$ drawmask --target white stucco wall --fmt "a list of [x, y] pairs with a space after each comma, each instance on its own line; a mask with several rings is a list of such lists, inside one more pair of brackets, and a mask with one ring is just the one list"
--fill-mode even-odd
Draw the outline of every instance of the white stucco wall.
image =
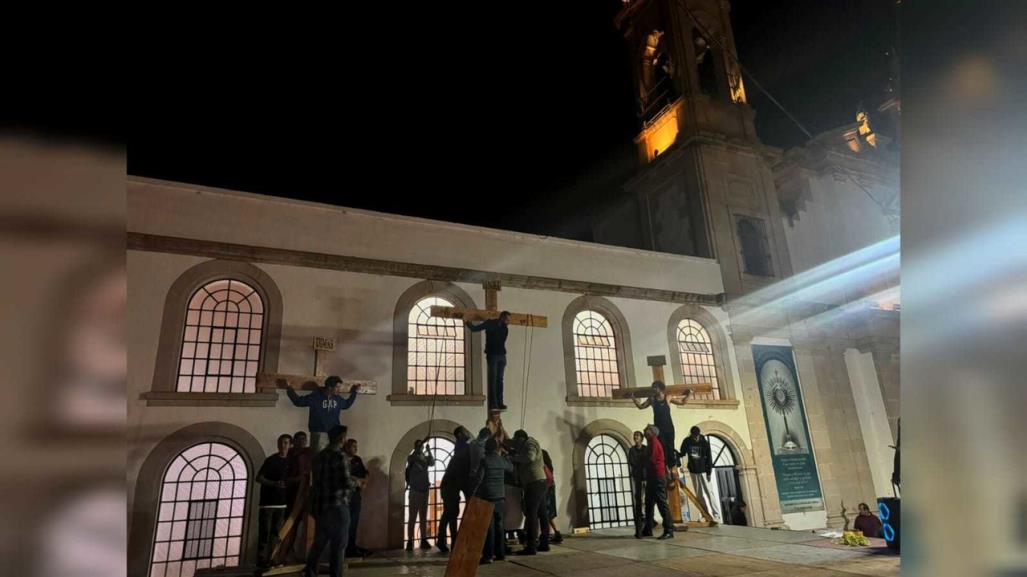
[[[720, 292], [720, 271], [715, 261], [615, 248], [355, 211], [237, 193], [196, 192], [187, 187], [129, 184], [130, 231], [414, 262], [708, 293]], [[379, 394], [359, 396], [356, 406], [342, 415], [352, 437], [360, 439], [363, 460], [386, 475], [397, 442], [414, 426], [429, 419], [427, 406], [393, 406], [385, 399], [392, 385], [393, 316], [399, 296], [419, 279], [264, 264], [257, 265], [275, 281], [283, 297], [283, 324], [279, 372], [306, 373], [312, 369], [311, 336], [336, 336], [337, 351], [324, 360], [324, 370], [353, 378], [378, 380]], [[139, 468], [153, 447], [174, 430], [199, 421], [223, 421], [249, 430], [270, 454], [278, 434], [306, 429], [306, 411], [293, 407], [282, 392], [277, 407], [147, 407], [138, 395], [150, 390], [167, 291], [182, 272], [206, 259], [173, 254], [129, 250], [129, 392], [128, 481], [132, 500]], [[524, 427], [550, 451], [556, 468], [560, 528], [569, 528], [573, 441], [578, 431], [597, 419], [615, 419], [635, 431], [651, 420], [651, 412], [628, 407], [572, 407], [567, 405], [561, 321], [568, 304], [579, 294], [504, 287], [499, 297], [503, 308], [547, 315], [550, 328], [535, 330]], [[652, 381], [645, 357], [660, 354], [675, 362], [667, 340], [667, 322], [678, 304], [610, 298], [628, 321], [634, 359], [628, 360], [638, 385]], [[513, 326], [507, 345], [510, 362], [506, 374], [507, 429], [520, 429], [525, 329]], [[368, 547], [382, 547], [386, 543], [388, 487], [384, 484], [365, 493], [360, 543]], [[743, 405], [736, 408], [676, 408], [674, 415], [680, 431], [700, 421], [716, 420], [733, 429], [752, 449]], [[485, 420], [485, 407], [438, 406], [435, 418], [455, 420], [475, 431]], [[460, 284], [480, 305], [484, 305], [484, 290], [478, 285]], [[729, 345], [726, 352], [738, 399], [738, 370]], [[716, 318], [727, 321], [723, 310], [708, 308]]]
[[[884, 216], [879, 206], [872, 201], [863, 190], [846, 177], [828, 173], [819, 175], [809, 175], [809, 197], [792, 223], [784, 222], [785, 235], [794, 272], [798, 274], [899, 234], [898, 219], [890, 219]], [[895, 193], [873, 185], [867, 187], [877, 199], [891, 198]]]
[[[876, 496], [893, 496], [891, 481], [894, 453], [890, 446], [894, 444], [876, 371], [872, 353], [862, 353], [855, 349], [848, 349], [845, 353], [845, 359], [861, 429]], [[869, 503], [872, 509], [876, 509], [876, 504]]]

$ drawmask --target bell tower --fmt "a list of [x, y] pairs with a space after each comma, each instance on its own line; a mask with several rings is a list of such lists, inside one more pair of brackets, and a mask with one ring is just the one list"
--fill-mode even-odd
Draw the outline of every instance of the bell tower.
[[[773, 177], [768, 162], [772, 152], [759, 142], [754, 125], [754, 112], [748, 104], [730, 23], [730, 3], [726, 0], [626, 0], [614, 22], [625, 38], [631, 58], [641, 128], [635, 139], [642, 170], [623, 187], [628, 194], [621, 204], [597, 219], [592, 229], [595, 240], [615, 244], [626, 238], [643, 249], [717, 259], [720, 265], [725, 292], [731, 297], [750, 292], [792, 274]], [[631, 222], [638, 222], [640, 233], [626, 232]]]

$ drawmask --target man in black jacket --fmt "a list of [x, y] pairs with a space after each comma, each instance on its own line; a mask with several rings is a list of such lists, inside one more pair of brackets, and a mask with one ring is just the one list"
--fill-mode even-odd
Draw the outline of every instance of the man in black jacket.
[[647, 460], [646, 447], [643, 443], [644, 437], [643, 433], [636, 430], [633, 434], [633, 446], [629, 448], [627, 456], [633, 496], [633, 511], [635, 527], [635, 538], [640, 538], [653, 535], [650, 529], [647, 535], [643, 535], [643, 527], [645, 523], [645, 518], [643, 510], [644, 501]]
[[341, 577], [343, 569], [345, 552], [348, 540], [349, 516], [348, 498], [354, 486], [349, 470], [349, 460], [343, 452], [342, 447], [346, 439], [347, 427], [337, 424], [327, 432], [329, 445], [315, 457], [312, 468], [312, 483], [310, 507], [316, 522], [315, 538], [304, 569], [304, 577], [316, 577], [318, 573], [319, 559], [326, 546], [329, 547], [330, 559], [329, 576], [334, 577]]
[[711, 480], [712, 466], [712, 459], [709, 441], [703, 436], [698, 425], [690, 428], [690, 436], [685, 438], [681, 446], [681, 454], [687, 456], [687, 465], [696, 497], [702, 502], [704, 495], [709, 504], [709, 511], [714, 515], [719, 515], [714, 498], [708, 484]]
[[508, 323], [510, 312], [502, 311], [497, 319], [491, 319], [475, 325], [468, 321], [465, 325], [473, 332], [486, 331], [486, 342], [485, 351], [487, 364], [488, 402], [488, 410], [506, 410], [507, 408], [503, 401], [504, 375], [506, 364], [506, 353], [505, 344], [508, 334]]
[[494, 506], [492, 523], [486, 534], [486, 539], [480, 564], [488, 564], [495, 560], [505, 560], [505, 533], [504, 524], [505, 500], [505, 475], [514, 471], [512, 463], [505, 457], [498, 453], [498, 444], [495, 438], [489, 437], [484, 443], [485, 453], [483, 464], [484, 473], [483, 478], [477, 490], [477, 496], [491, 502]]
[[415, 441], [413, 452], [408, 456], [405, 477], [409, 490], [409, 509], [407, 543], [406, 549], [412, 552], [415, 535], [415, 528], [418, 516], [420, 519], [421, 549], [429, 549], [430, 545], [426, 537], [428, 533], [427, 520], [430, 487], [429, 470], [436, 464], [430, 449], [426, 449], [424, 440], [419, 439]]
[[441, 481], [440, 488], [440, 493], [443, 503], [443, 513], [439, 521], [439, 530], [436, 542], [437, 548], [444, 553], [450, 551], [447, 542], [447, 532], [451, 533], [454, 541], [457, 536], [457, 521], [461, 499], [460, 495], [461, 491], [466, 491], [470, 474], [470, 450], [469, 443], [470, 433], [463, 426], [458, 426], [454, 431], [456, 442], [455, 449]]

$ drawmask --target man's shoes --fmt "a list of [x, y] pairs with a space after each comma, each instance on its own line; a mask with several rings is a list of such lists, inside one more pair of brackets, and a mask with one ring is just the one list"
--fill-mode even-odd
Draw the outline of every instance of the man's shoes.
[[414, 547], [413, 546], [413, 542], [408, 542], [405, 548], [407, 552], [412, 552]]
[[[422, 540], [420, 544], [420, 549], [425, 550], [429, 549], [431, 548], [431, 544], [426, 540]], [[411, 545], [412, 547], [412, 542]]]
[[547, 544], [540, 544], [537, 548], [538, 553], [539, 552], [548, 552], [551, 550], [549, 545]]
[[485, 565], [490, 564], [492, 563], [492, 559], [486, 558], [488, 557], [482, 557], [479, 562], [479, 565]]
[[448, 553], [450, 550], [448, 546], [444, 543], [441, 543], [436, 545], [440, 552], [443, 553]]
[[526, 548], [522, 550], [515, 553], [515, 555], [522, 556], [532, 556], [537, 555], [537, 550], [533, 548]]
[[498, 410], [503, 411], [507, 410], [508, 408], [505, 404], [501, 404], [498, 406]]
[[639, 539], [643, 538], [642, 537], [642, 533], [638, 531], [637, 530], [634, 534], [634, 538]]
[[506, 559], [505, 555], [501, 555], [503, 556], [496, 556], [494, 559], [494, 561], [505, 561]]
[[552, 538], [551, 538], [550, 542], [555, 544], [559, 544], [563, 542], [563, 538], [561, 533], [558, 530]]
[[642, 535], [642, 537], [651, 537], [654, 535], [653, 534], [652, 530], [643, 530]]
[[658, 536], [658, 540], [665, 540], [674, 538], [674, 534], [671, 532], [664, 532], [659, 538]]

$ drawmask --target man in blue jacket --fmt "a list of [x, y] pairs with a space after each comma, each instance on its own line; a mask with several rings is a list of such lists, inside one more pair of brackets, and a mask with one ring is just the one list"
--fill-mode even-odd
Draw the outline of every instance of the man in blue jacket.
[[508, 335], [509, 311], [502, 311], [497, 319], [490, 319], [476, 325], [468, 321], [464, 324], [473, 332], [486, 331], [486, 343], [485, 350], [487, 365], [487, 401], [489, 410], [507, 410], [503, 400], [504, 380], [504, 375], [506, 364], [506, 354], [505, 343]]
[[334, 427], [341, 424], [340, 419], [341, 412], [351, 407], [355, 401], [359, 385], [353, 385], [347, 398], [341, 397], [342, 379], [334, 375], [326, 378], [323, 387], [310, 394], [303, 396], [298, 395], [290, 384], [287, 393], [292, 402], [296, 407], [309, 407], [308, 426], [313, 454], [319, 453], [327, 444], [327, 433]]

